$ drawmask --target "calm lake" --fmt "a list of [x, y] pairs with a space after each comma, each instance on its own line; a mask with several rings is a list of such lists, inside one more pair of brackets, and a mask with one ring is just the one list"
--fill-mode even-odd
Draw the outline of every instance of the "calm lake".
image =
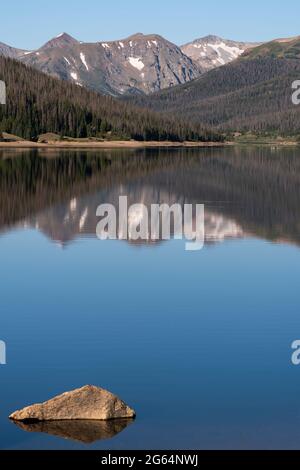
[[[242, 147], [225, 149], [90, 151], [0, 151], [0, 340], [6, 341], [7, 365], [0, 366], [0, 448], [8, 449], [300, 449], [300, 366], [293, 365], [291, 344], [300, 337], [300, 151], [296, 149]], [[117, 203], [119, 195], [127, 195], [131, 203], [205, 204], [205, 248], [197, 252], [185, 252], [185, 240], [176, 240], [139, 243], [127, 241], [99, 241], [96, 236], [96, 208], [103, 203]], [[98, 385], [115, 393], [136, 410], [138, 418], [132, 423], [107, 423], [98, 427], [90, 423], [57, 426], [37, 425], [22, 429], [7, 419], [10, 413], [29, 404], [41, 402], [63, 392], [88, 384]]]

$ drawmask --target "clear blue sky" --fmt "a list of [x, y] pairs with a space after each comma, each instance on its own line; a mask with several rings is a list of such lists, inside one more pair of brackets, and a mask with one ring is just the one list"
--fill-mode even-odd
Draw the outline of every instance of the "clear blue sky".
[[1, 2], [1, 20], [0, 41], [16, 47], [31, 49], [37, 48], [49, 39], [64, 31], [83, 41], [97, 41], [124, 38], [136, 32], [160, 34], [179, 45], [208, 34], [215, 34], [230, 39], [253, 41], [264, 41], [279, 37], [300, 35], [300, 0], [254, 0], [250, 1], [226, 0], [150, 0], [146, 2], [142, 0], [112, 0], [108, 1], [98, 0], [50, 0], [12, 0]]

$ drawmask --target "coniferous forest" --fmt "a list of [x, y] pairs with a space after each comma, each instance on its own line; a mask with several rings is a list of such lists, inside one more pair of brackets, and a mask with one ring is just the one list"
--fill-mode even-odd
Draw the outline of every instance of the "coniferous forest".
[[5, 132], [19, 136], [28, 140], [35, 140], [40, 134], [53, 133], [74, 138], [101, 137], [106, 136], [109, 132], [115, 139], [133, 139], [141, 141], [183, 141], [187, 140], [196, 141], [217, 141], [222, 140], [222, 136], [199, 124], [192, 124], [173, 116], [165, 116], [150, 110], [137, 108], [132, 104], [119, 101], [112, 97], [103, 96], [76, 85], [50, 77], [25, 65], [8, 58], [0, 57], [0, 79], [6, 83], [7, 91], [7, 104], [0, 107], [0, 132]]
[[246, 132], [250, 131], [257, 134], [267, 133], [277, 135], [300, 135], [300, 106], [295, 106], [292, 102], [292, 83], [300, 78], [300, 60], [274, 57], [251, 57], [246, 56], [227, 65], [210, 71], [198, 79], [183, 85], [162, 91], [150, 96], [135, 97], [130, 99], [133, 104], [169, 115], [176, 113], [186, 116], [192, 122], [213, 127], [220, 132], [230, 133], [235, 131]]

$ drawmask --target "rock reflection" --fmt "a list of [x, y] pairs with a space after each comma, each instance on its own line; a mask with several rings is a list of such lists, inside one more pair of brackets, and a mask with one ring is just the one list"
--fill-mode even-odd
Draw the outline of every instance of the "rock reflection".
[[126, 429], [130, 425], [132, 424], [134, 420], [122, 419], [124, 420], [98, 421], [60, 421], [40, 422], [30, 423], [14, 422], [14, 424], [24, 431], [34, 433], [45, 433], [53, 436], [86, 444], [91, 444], [98, 441], [112, 439]]

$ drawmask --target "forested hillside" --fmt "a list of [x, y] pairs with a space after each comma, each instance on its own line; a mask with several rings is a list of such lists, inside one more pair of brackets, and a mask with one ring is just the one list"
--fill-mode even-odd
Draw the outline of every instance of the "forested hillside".
[[265, 43], [253, 49], [247, 50], [242, 58], [249, 58], [270, 57], [277, 58], [296, 59], [300, 59], [300, 36], [295, 38], [280, 39], [266, 43]]
[[121, 102], [111, 97], [105, 97], [76, 85], [53, 78], [8, 58], [0, 57], [0, 79], [5, 81], [7, 88], [7, 105], [0, 107], [0, 132], [7, 132], [28, 139], [36, 139], [38, 135], [49, 132], [77, 138], [106, 136], [109, 131], [115, 138], [143, 140], [170, 140], [174, 141], [193, 140], [205, 141], [210, 140], [219, 140], [221, 137], [197, 124], [192, 125], [183, 120], [170, 116], [166, 117], [152, 111], [135, 108], [132, 104]]
[[208, 72], [198, 79], [190, 83], [157, 93], [149, 97], [138, 97], [133, 100], [134, 104], [171, 115], [177, 113], [197, 124], [213, 126], [220, 131], [251, 131], [259, 133], [299, 134], [300, 130], [300, 107], [294, 106], [291, 99], [292, 91], [292, 82], [300, 78], [300, 60], [269, 57], [250, 59], [244, 57], [230, 64]]

